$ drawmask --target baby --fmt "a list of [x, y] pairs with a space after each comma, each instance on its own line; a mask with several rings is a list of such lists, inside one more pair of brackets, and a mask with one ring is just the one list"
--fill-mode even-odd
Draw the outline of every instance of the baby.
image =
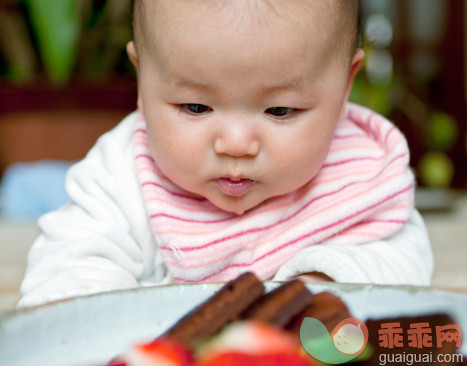
[[358, 0], [136, 0], [133, 5], [134, 39], [126, 48], [138, 74], [138, 110], [126, 117], [116, 128], [101, 137], [85, 159], [70, 169], [66, 183], [71, 203], [39, 219], [41, 233], [31, 250], [19, 306], [29, 306], [67, 297], [117, 289], [159, 284], [226, 281], [246, 271], [253, 271], [262, 279], [285, 280], [298, 276], [342, 282], [429, 285], [434, 264], [423, 220], [413, 206], [414, 178], [408, 165], [409, 155], [404, 137], [388, 120], [364, 108], [347, 102], [354, 78], [363, 63], [364, 51], [357, 45], [361, 29]]

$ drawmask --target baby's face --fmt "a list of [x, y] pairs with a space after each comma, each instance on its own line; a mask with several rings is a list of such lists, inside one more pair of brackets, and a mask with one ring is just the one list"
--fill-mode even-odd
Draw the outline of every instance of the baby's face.
[[280, 1], [272, 8], [269, 1], [238, 1], [224, 2], [224, 7], [214, 5], [212, 1], [147, 1], [145, 38], [138, 41], [138, 56], [130, 43], [128, 50], [138, 70], [139, 106], [145, 113], [151, 152], [159, 168], [174, 183], [188, 191], [205, 197], [216, 206], [225, 211], [241, 214], [270, 198], [288, 193], [304, 185], [318, 173], [327, 155], [338, 119], [343, 110], [353, 78], [363, 58], [362, 51], [352, 58], [348, 52], [341, 51], [334, 30], [336, 26], [333, 6], [314, 1], [304, 9], [294, 1]]

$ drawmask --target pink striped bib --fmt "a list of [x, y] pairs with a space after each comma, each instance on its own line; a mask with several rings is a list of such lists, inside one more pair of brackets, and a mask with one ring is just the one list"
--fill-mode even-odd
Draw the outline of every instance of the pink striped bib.
[[184, 190], [174, 184], [159, 170], [149, 152], [144, 116], [139, 112], [134, 133], [134, 145], [136, 165], [150, 223], [157, 244], [172, 277], [179, 282], [212, 282], [227, 281], [246, 271], [252, 271], [263, 279], [270, 279], [281, 266], [307, 246], [331, 243], [363, 243], [387, 237], [399, 230], [406, 222], [413, 206], [414, 178], [409, 166], [409, 153], [406, 141], [398, 129], [383, 117], [363, 107], [349, 103], [345, 114], [339, 121], [327, 158], [319, 173], [308, 183], [296, 191], [268, 200], [240, 216], [222, 211], [205, 199]]

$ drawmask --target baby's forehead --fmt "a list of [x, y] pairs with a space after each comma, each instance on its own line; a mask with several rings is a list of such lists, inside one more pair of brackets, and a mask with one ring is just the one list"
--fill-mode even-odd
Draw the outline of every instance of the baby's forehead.
[[[133, 29], [135, 43], [138, 51], [158, 52], [153, 46], [165, 42], [168, 32], [186, 32], [187, 27], [184, 22], [190, 22], [193, 35], [197, 33], [199, 28], [210, 29], [215, 32], [219, 29], [224, 29], [228, 28], [235, 32], [241, 33], [247, 31], [253, 35], [258, 32], [264, 37], [268, 29], [274, 30], [280, 27], [284, 27], [299, 35], [306, 37], [319, 38], [334, 54], [342, 54], [347, 58], [355, 48], [357, 36], [355, 22], [357, 12], [352, 11], [355, 7], [348, 4], [356, 4], [357, 0], [206, 0], [134, 0]], [[198, 35], [198, 42], [202, 41], [202, 36]], [[201, 19], [196, 23], [191, 20]]]
[[[335, 33], [342, 28], [342, 18], [344, 14], [342, 3], [352, 0], [230, 0], [133, 0], [135, 4], [133, 17], [135, 26], [145, 29], [156, 22], [163, 23], [159, 28], [170, 26], [180, 17], [180, 9], [190, 8], [193, 12], [207, 10], [212, 20], [216, 20], [226, 26], [233, 25], [255, 27], [272, 25], [276, 22], [281, 22], [298, 29], [315, 28], [320, 28], [322, 32], [330, 32]], [[137, 32], [141, 29], [135, 29], [135, 33], [139, 33], [143, 36], [147, 36], [146, 32]]]

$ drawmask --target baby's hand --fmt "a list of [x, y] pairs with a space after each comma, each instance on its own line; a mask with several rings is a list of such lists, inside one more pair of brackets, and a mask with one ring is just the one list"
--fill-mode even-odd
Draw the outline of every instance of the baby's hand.
[[334, 280], [325, 274], [323, 273], [314, 271], [314, 272], [305, 273], [299, 276], [296, 277], [306, 283], [319, 282], [324, 282], [322, 281], [329, 282], [334, 282]]

